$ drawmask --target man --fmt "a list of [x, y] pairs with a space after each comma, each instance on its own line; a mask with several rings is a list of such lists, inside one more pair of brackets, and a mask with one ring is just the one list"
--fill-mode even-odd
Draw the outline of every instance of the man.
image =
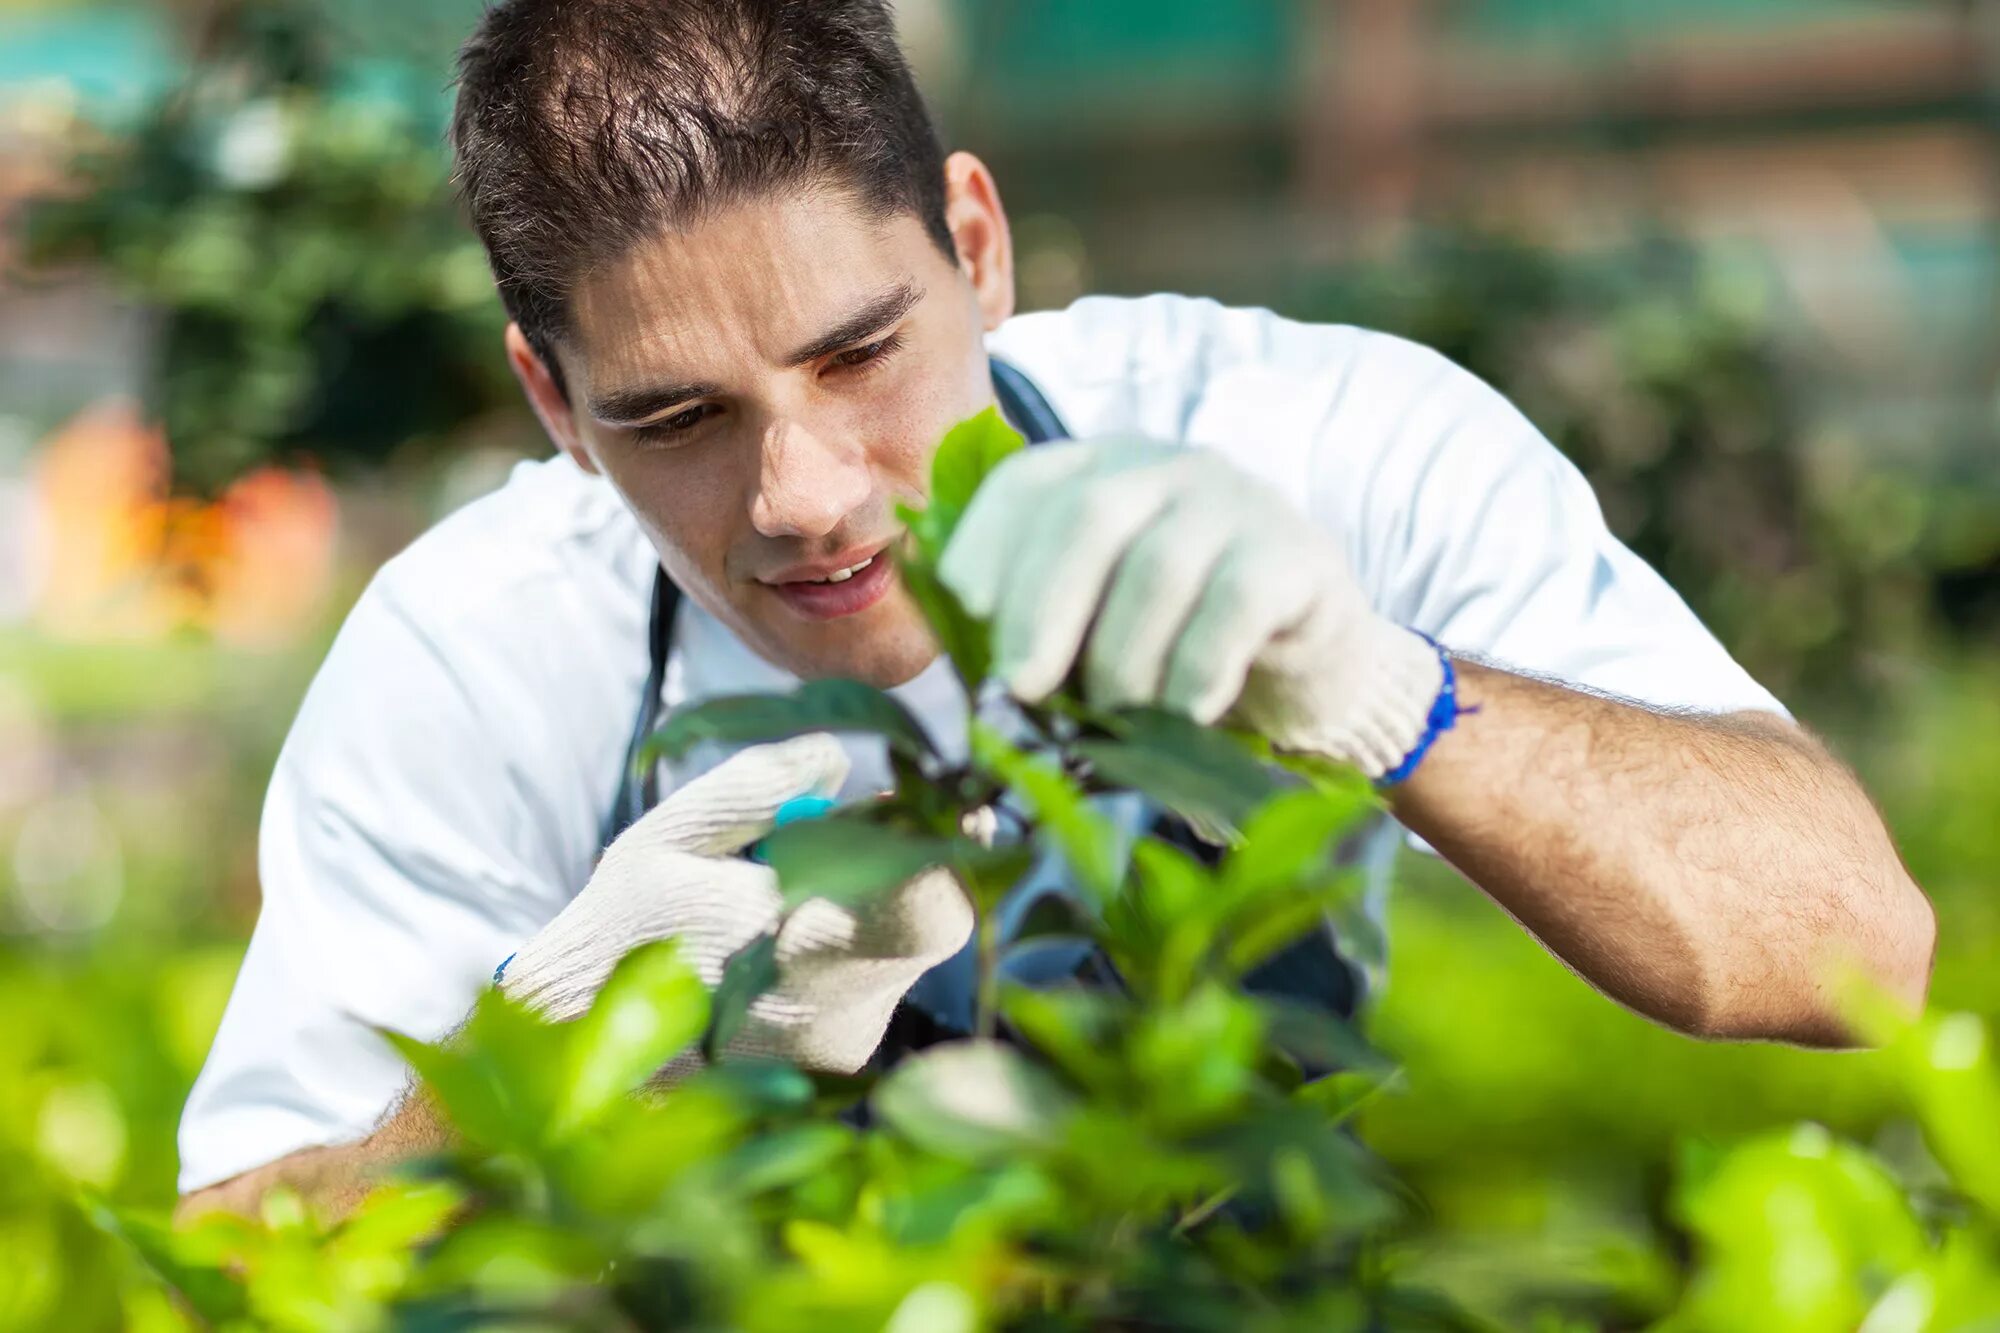
[[[1092, 696], [1245, 719], [1286, 745], [1355, 763], [1382, 781], [1394, 814], [1601, 990], [1695, 1035], [1840, 1043], [1835, 969], [1855, 968], [1913, 1007], [1927, 988], [1934, 922], [1863, 791], [1707, 634], [1668, 587], [1608, 534], [1585, 482], [1493, 391], [1430, 352], [1384, 336], [1164, 295], [1015, 317], [1008, 224], [993, 176], [968, 152], [943, 156], [895, 43], [883, 0], [502, 0], [464, 50], [454, 138], [462, 191], [510, 314], [505, 353], [559, 453], [445, 522], [384, 568], [354, 611], [308, 696], [273, 778], [262, 832], [263, 915], [181, 1135], [188, 1206], [241, 1205], [278, 1180], [338, 1204], [382, 1166], [440, 1139], [375, 1026], [434, 1037], [451, 1029], [502, 961], [502, 984], [559, 1017], [579, 1011], [620, 953], [662, 934], [687, 938], [705, 970], [773, 920], [769, 872], [737, 854], [789, 796], [882, 786], [880, 755], [819, 736], [744, 752], [707, 774], [669, 773], [670, 796], [600, 858], [637, 708], [842, 675], [889, 687], [942, 735], [962, 730], [962, 702], [896, 575], [895, 499], [921, 497], [935, 442], [1011, 383], [1017, 416], [1045, 409], [1076, 441], [1028, 449], [995, 475], [947, 552], [943, 574], [996, 627], [998, 671], [1021, 698], [1045, 696], [1072, 671]], [[867, 920], [801, 911], [779, 949], [792, 971], [754, 1041], [825, 1068], [865, 1061], [900, 993], [963, 942], [970, 917], [950, 884], [932, 875]], [[657, 590], [684, 594], [650, 680], [647, 613]]]

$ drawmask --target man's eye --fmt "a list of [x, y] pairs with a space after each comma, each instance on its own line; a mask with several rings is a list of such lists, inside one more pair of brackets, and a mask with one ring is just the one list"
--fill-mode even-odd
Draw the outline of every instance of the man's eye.
[[712, 413], [712, 405], [705, 404], [685, 409], [661, 420], [633, 428], [631, 433], [633, 438], [640, 443], [655, 443], [670, 440], [691, 430]]
[[838, 353], [832, 359], [834, 364], [846, 368], [858, 367], [883, 358], [894, 351], [901, 344], [901, 334], [895, 334], [861, 346]]

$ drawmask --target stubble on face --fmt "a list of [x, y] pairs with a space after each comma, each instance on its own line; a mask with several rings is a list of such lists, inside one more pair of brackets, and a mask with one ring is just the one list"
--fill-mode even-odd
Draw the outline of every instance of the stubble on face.
[[[946, 429], [992, 401], [978, 308], [968, 283], [911, 215], [875, 217], [838, 190], [805, 190], [738, 204], [646, 242], [586, 276], [572, 295], [572, 334], [563, 352], [579, 439], [641, 523], [668, 572], [690, 597], [767, 660], [804, 677], [846, 676], [884, 687], [906, 682], [935, 659], [935, 643], [892, 568], [900, 532], [895, 502], [923, 502], [930, 456]], [[886, 544], [890, 581], [866, 608], [826, 618], [774, 581]], [[881, 328], [860, 329], [866, 312], [895, 314], [899, 303], [909, 307]], [[827, 335], [845, 330], [857, 339], [831, 347]], [[661, 435], [661, 426], [691, 423], [684, 432]]]

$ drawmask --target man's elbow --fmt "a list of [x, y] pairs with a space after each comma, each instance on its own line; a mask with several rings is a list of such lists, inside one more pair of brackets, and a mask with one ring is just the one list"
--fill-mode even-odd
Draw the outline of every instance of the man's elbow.
[[353, 1209], [372, 1182], [366, 1169], [366, 1139], [353, 1144], [306, 1148], [217, 1183], [183, 1193], [174, 1212], [175, 1225], [183, 1225], [205, 1215], [221, 1212], [253, 1217], [259, 1213], [266, 1195], [275, 1189], [285, 1188], [328, 1219], [337, 1219]]
[[1788, 967], [1764, 951], [1713, 970], [1693, 1021], [1684, 1026], [1691, 1035], [1714, 1040], [1764, 1040], [1825, 1047], [1854, 1047], [1870, 1044], [1855, 1014], [1857, 981], [1899, 1012], [1915, 1017], [1925, 1007], [1933, 969], [1937, 934], [1936, 914], [1925, 893], [1898, 868], [1893, 890], [1875, 896], [1866, 911], [1856, 906], [1841, 914], [1848, 928], [1822, 935], [1799, 949], [1797, 961]]
[[1873, 970], [1874, 979], [1891, 997], [1912, 1015], [1924, 1010], [1934, 967], [1937, 938], [1937, 919], [1932, 903], [1915, 882], [1903, 874], [1900, 892], [1896, 894], [1889, 924], [1884, 929], [1890, 943], [1878, 951], [1879, 966]]
[[278, 1183], [266, 1169], [252, 1171], [212, 1185], [192, 1190], [180, 1196], [173, 1215], [174, 1225], [179, 1227], [211, 1214], [220, 1213], [253, 1216], [257, 1213], [264, 1193]]

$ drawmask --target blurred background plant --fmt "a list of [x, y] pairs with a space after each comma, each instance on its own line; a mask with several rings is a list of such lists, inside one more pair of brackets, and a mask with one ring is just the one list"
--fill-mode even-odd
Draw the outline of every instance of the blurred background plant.
[[[1795, 0], [1641, 6], [1618, 0], [1243, 0], [904, 0], [899, 15], [951, 137], [994, 163], [1015, 220], [1024, 306], [1167, 287], [1399, 331], [1437, 346], [1503, 387], [1592, 476], [1614, 529], [1662, 568], [1734, 650], [1863, 770], [1941, 915], [1940, 1004], [2000, 1016], [2000, 689], [2000, 474], [1993, 441], [2000, 235], [1992, 4]], [[170, 1197], [173, 1119], [214, 1024], [255, 909], [254, 825], [260, 787], [305, 679], [358, 583], [415, 531], [545, 445], [507, 386], [477, 249], [453, 217], [441, 144], [451, 49], [477, 12], [472, 0], [281, 0], [149, 7], [87, 0], [0, 2], [0, 981], [13, 1006], [0, 1057], [0, 1327], [167, 1326], [165, 1298], [75, 1202], [79, 1185], [132, 1205]], [[1407, 1069], [1407, 1091], [1370, 1109], [1364, 1131], [1428, 1200], [1427, 1263], [1461, 1300], [1514, 1324], [1562, 1310], [1587, 1324], [1643, 1321], [1675, 1299], [1700, 1222], [1668, 1202], [1683, 1157], [1816, 1121], [1920, 1183], [1931, 1169], [1893, 1058], [1702, 1046], [1650, 1028], [1587, 991], [1447, 870], [1412, 858], [1392, 923], [1392, 981], [1374, 1028]]]
[[501, 326], [482, 249], [447, 207], [448, 164], [437, 140], [436, 108], [341, 85], [326, 16], [308, 5], [249, 1], [208, 11], [192, 41], [201, 76], [177, 86], [124, 131], [86, 149], [63, 196], [29, 210], [26, 244], [29, 265], [101, 264], [115, 289], [144, 307], [151, 322], [144, 389], [148, 414], [172, 440], [171, 481], [181, 490], [211, 492], [261, 466], [312, 461], [345, 471], [382, 466], [396, 453], [440, 445], [481, 411], [498, 404], [511, 381], [492, 351]]

